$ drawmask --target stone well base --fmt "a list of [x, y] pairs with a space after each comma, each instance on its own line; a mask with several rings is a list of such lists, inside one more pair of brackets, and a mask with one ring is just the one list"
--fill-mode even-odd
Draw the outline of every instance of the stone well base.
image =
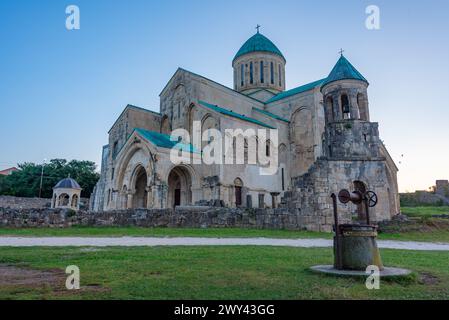
[[[338, 276], [361, 277], [366, 277], [370, 276], [365, 271], [349, 270], [341, 270], [335, 269], [333, 265], [319, 265], [315, 266], [312, 266], [310, 269], [315, 272], [329, 275]], [[408, 275], [412, 273], [412, 271], [407, 269], [391, 267], [385, 267], [380, 273], [380, 277], [393, 277], [404, 276]]]

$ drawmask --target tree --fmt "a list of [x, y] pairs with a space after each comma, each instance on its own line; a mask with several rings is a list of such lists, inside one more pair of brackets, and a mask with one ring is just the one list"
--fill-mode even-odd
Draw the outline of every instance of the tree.
[[[80, 185], [82, 189], [81, 197], [90, 197], [94, 187], [99, 178], [99, 174], [95, 172], [96, 166], [94, 162], [86, 161], [73, 160], [69, 162], [64, 159], [53, 159], [48, 163], [43, 165], [42, 197], [51, 199], [53, 191], [52, 189], [58, 181], [64, 178], [70, 177], [76, 180]], [[18, 165], [19, 171], [15, 171], [11, 175], [0, 177], [0, 195], [9, 195], [23, 197], [35, 197], [39, 195], [40, 182], [42, 165], [27, 162]]]

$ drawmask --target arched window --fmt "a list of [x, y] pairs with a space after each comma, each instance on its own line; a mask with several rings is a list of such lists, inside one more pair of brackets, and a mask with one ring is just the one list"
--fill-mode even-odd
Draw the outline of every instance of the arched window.
[[329, 122], [333, 121], [336, 117], [335, 113], [334, 112], [334, 103], [332, 97], [329, 96], [326, 100], [326, 112], [328, 119]]
[[211, 130], [215, 129], [218, 130], [219, 126], [218, 121], [212, 115], [208, 114], [204, 118], [203, 117], [201, 130], [202, 134], [202, 138], [205, 138], [205, 134], [206, 132], [207, 141], [202, 141], [202, 148], [209, 144], [213, 141], [213, 138]]
[[350, 119], [350, 108], [348, 96], [346, 94], [342, 94], [344, 95], [341, 95], [341, 105], [343, 117], [343, 119]]
[[235, 197], [235, 203], [237, 207], [240, 207], [242, 204], [242, 191], [243, 183], [241, 179], [240, 178], [236, 178], [234, 181]]
[[253, 62], [250, 62], [250, 84], [253, 84]]
[[281, 177], [282, 191], [285, 191], [285, 177], [284, 168], [282, 168], [281, 171]]
[[71, 207], [77, 207], [78, 203], [78, 194], [77, 196], [76, 194], [72, 196], [72, 200]]
[[266, 142], [266, 156], [269, 157], [271, 153], [270, 152], [271, 142], [272, 141], [268, 140]]
[[270, 64], [270, 74], [271, 72], [270, 76], [271, 84], [274, 84], [274, 64], [272, 61]]
[[245, 85], [244, 84], [244, 64], [241, 64], [241, 86]]
[[246, 138], [244, 138], [244, 164], [248, 164], [248, 139]]
[[114, 141], [113, 145], [113, 149], [112, 154], [113, 159], [115, 159], [116, 156], [118, 151], [118, 141]]
[[282, 86], [282, 73], [281, 64], [278, 65], [279, 81], [279, 86]]
[[68, 206], [69, 204], [69, 200], [70, 198], [68, 194], [64, 193], [59, 196], [59, 206]]
[[260, 82], [263, 83], [264, 83], [264, 65], [263, 61], [260, 61]]

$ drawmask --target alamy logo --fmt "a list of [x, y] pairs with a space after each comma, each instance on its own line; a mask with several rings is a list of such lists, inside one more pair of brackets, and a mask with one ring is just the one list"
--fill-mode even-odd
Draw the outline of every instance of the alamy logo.
[[65, 273], [69, 275], [66, 280], [66, 288], [69, 290], [76, 290], [80, 289], [80, 272], [79, 267], [74, 265], [69, 265], [66, 269]]
[[374, 265], [369, 265], [366, 270], [366, 274], [370, 274], [366, 280], [365, 284], [367, 289], [370, 290], [376, 289], [376, 290], [380, 289], [380, 271], [378, 266]]
[[264, 129], [248, 129], [244, 130], [240, 129], [224, 129], [224, 137], [221, 131], [213, 128], [205, 130], [201, 133], [201, 121], [193, 121], [192, 137], [187, 130], [182, 128], [174, 130], [171, 134], [171, 141], [179, 142], [171, 149], [170, 159], [173, 164], [203, 164], [210, 165], [215, 164], [224, 165], [242, 165], [246, 164], [259, 166], [259, 171], [260, 175], [276, 175], [278, 168], [278, 129], [272, 129], [268, 130]]
[[74, 5], [71, 5], [67, 6], [66, 11], [65, 11], [68, 16], [66, 18], [66, 29], [69, 30], [79, 30], [80, 28], [80, 10], [78, 6]]
[[368, 30], [380, 30], [380, 10], [378, 6], [374, 5], [371, 5], [366, 8], [365, 12], [368, 16], [365, 21], [365, 25]]

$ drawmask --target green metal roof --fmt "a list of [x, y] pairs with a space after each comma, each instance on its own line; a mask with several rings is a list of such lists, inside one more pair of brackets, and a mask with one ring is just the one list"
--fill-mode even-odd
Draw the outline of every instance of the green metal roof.
[[285, 61], [285, 58], [281, 52], [272, 41], [260, 33], [258, 32], [244, 43], [235, 56], [233, 60], [234, 61], [239, 57], [252, 52], [257, 52], [259, 51], [264, 52], [269, 52], [281, 56]]
[[182, 151], [186, 151], [196, 153], [200, 153], [193, 145], [189, 144], [183, 144], [176, 141], [172, 140], [170, 135], [164, 134], [158, 132], [146, 130], [141, 128], [135, 128], [133, 132], [137, 132], [141, 137], [149, 141], [159, 147], [173, 149], [171, 148], [175, 148]]
[[265, 104], [268, 104], [291, 96], [311, 90], [321, 85], [326, 79], [323, 79], [316, 81], [294, 88], [290, 90], [285, 91], [278, 94], [267, 101], [266, 100]]
[[266, 127], [272, 129], [277, 129], [256, 119], [248, 117], [244, 115], [239, 114], [221, 107], [199, 100], [198, 103], [206, 107], [222, 114], [230, 116], [245, 121], [257, 124], [261, 126]]
[[253, 107], [253, 111], [254, 110], [257, 112], [264, 114], [277, 120], [283, 121], [289, 123], [289, 120], [288, 120], [277, 115], [262, 109], [255, 107]]
[[344, 80], [348, 79], [364, 81], [364, 82], [369, 83], [356, 68], [342, 55], [339, 59], [329, 75], [323, 83], [322, 87], [332, 82], [340, 80]]

